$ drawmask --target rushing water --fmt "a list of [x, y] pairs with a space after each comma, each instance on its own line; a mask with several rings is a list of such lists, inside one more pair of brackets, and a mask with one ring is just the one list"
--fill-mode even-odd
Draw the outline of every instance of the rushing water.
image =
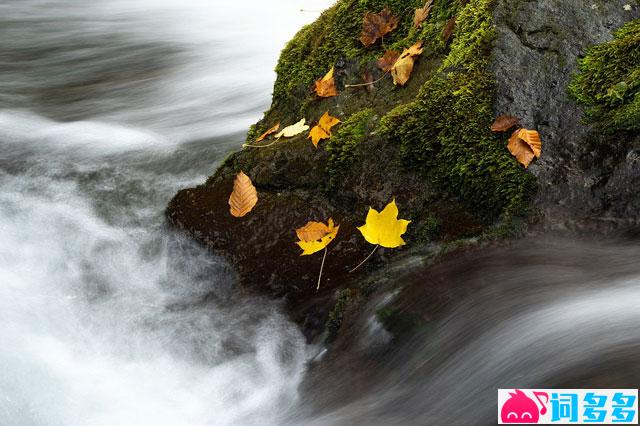
[[[440, 278], [451, 281], [470, 280], [478, 289], [427, 336], [419, 336], [380, 361], [398, 368], [378, 379], [372, 389], [338, 403], [300, 405], [299, 387], [313, 351], [305, 345], [298, 329], [283, 316], [277, 303], [236, 294], [232, 269], [164, 227], [162, 211], [177, 189], [200, 183], [226, 153], [240, 145], [245, 128], [267, 107], [276, 57], [284, 42], [303, 24], [312, 20], [331, 0], [228, 1], [214, 0], [113, 0], [94, 2], [79, 0], [5, 0], [0, 3], [0, 425], [95, 425], [446, 424], [482, 424], [494, 418], [496, 387], [574, 383], [581, 375], [597, 377], [640, 355], [640, 249], [636, 243], [600, 245], [572, 244], [522, 249], [507, 254], [497, 253], [470, 263], [486, 267], [471, 274], [467, 263]], [[348, 368], [334, 389], [349, 387]], [[637, 370], [627, 375], [627, 386], [640, 377]]]
[[[255, 0], [236, 2], [197, 0], [156, 1], [8, 0], [0, 1], [0, 425], [153, 425], [274, 424], [286, 406], [295, 403], [307, 350], [296, 327], [286, 320], [275, 303], [235, 296], [230, 268], [204, 255], [201, 250], [164, 229], [162, 211], [177, 189], [201, 182], [227, 152], [239, 146], [245, 130], [267, 108], [275, 63], [280, 49], [299, 27], [312, 20], [328, 2], [315, 0], [266, 2]], [[204, 294], [213, 294], [206, 303], [200, 302]]]

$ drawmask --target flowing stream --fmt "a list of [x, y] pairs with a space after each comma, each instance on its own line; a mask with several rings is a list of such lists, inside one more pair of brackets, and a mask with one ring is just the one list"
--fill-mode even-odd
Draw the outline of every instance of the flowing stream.
[[178, 189], [202, 182], [228, 152], [239, 147], [249, 124], [257, 120], [268, 105], [278, 52], [302, 25], [313, 20], [329, 1], [305, 0], [223, 2], [206, 0], [114, 0], [94, 2], [79, 0], [6, 0], [0, 3], [0, 425], [172, 425], [277, 424], [283, 408], [295, 402], [307, 352], [298, 328], [283, 317], [276, 303], [236, 296], [231, 270], [163, 227], [163, 209]]
[[[465, 301], [428, 336], [419, 336], [385, 361], [399, 367], [366, 392], [341, 404], [309, 407], [301, 403], [300, 387], [309, 361], [319, 350], [306, 345], [298, 327], [284, 316], [277, 302], [237, 294], [232, 268], [164, 227], [163, 210], [176, 190], [201, 183], [227, 153], [241, 145], [247, 128], [268, 106], [277, 56], [286, 41], [304, 24], [312, 21], [331, 0], [226, 1], [216, 0], [5, 0], [0, 3], [0, 424], [16, 426], [188, 425], [369, 424], [484, 424], [477, 419], [495, 419], [495, 388], [559, 382], [591, 369], [604, 359], [622, 360], [640, 354], [640, 247], [634, 243], [586, 248], [577, 243], [557, 250], [554, 270], [537, 256], [547, 249], [521, 249], [520, 258], [536, 257], [539, 263], [504, 264], [483, 281], [486, 288]], [[596, 258], [612, 257], [595, 269], [585, 250]], [[446, 279], [465, 277], [464, 268]]]

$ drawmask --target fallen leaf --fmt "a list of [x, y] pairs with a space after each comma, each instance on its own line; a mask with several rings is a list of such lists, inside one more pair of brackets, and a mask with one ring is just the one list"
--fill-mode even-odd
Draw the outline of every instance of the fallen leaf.
[[380, 38], [397, 28], [399, 20], [391, 14], [391, 12], [387, 6], [384, 10], [377, 14], [367, 12], [364, 17], [363, 22], [363, 26], [360, 40], [365, 47], [368, 47], [372, 45]]
[[340, 227], [335, 225], [333, 220], [331, 217], [326, 224], [319, 222], [309, 222], [303, 227], [296, 230], [296, 233], [300, 241], [296, 243], [303, 251], [301, 256], [310, 255], [326, 248], [336, 237]]
[[398, 52], [393, 50], [389, 50], [384, 53], [384, 55], [378, 60], [377, 64], [380, 69], [385, 72], [389, 72], [400, 57], [400, 52]]
[[278, 122], [278, 123], [269, 129], [264, 133], [257, 139], [256, 138], [256, 142], [259, 142], [263, 140], [272, 134], [278, 131], [280, 127], [280, 122]]
[[331, 137], [331, 128], [341, 122], [340, 120], [336, 118], [329, 115], [328, 111], [323, 114], [316, 126], [311, 129], [308, 139], [312, 139], [312, 142], [316, 148], [320, 140], [327, 139]]
[[415, 10], [414, 19], [414, 27], [418, 28], [425, 22], [429, 15], [433, 5], [433, 0], [427, 0], [423, 8], [419, 8]]
[[316, 222], [310, 221], [304, 226], [300, 228], [296, 229], [296, 235], [300, 241], [305, 241], [310, 242], [322, 239], [325, 236], [330, 233], [328, 225], [321, 222]]
[[448, 43], [455, 29], [456, 25], [456, 18], [455, 16], [449, 19], [449, 20], [444, 27], [442, 33], [442, 37], [445, 44], [449, 44]]
[[303, 118], [298, 122], [294, 124], [284, 128], [281, 132], [274, 136], [278, 139], [282, 137], [289, 138], [293, 137], [302, 133], [309, 129], [309, 126], [305, 124], [307, 120]]
[[419, 41], [409, 48], [404, 50], [402, 54], [394, 64], [391, 69], [391, 75], [392, 75], [394, 84], [402, 86], [406, 84], [410, 77], [414, 68], [415, 58], [419, 56], [423, 52], [422, 45], [422, 41]]
[[258, 195], [256, 189], [248, 176], [241, 171], [237, 175], [234, 182], [234, 187], [229, 199], [230, 211], [231, 215], [238, 218], [245, 216], [254, 208], [258, 200]]
[[514, 131], [508, 142], [508, 148], [512, 155], [526, 168], [527, 168], [534, 158], [538, 158], [541, 156], [542, 144], [538, 131], [533, 130], [519, 129]]
[[394, 200], [386, 206], [382, 212], [378, 212], [372, 208], [370, 208], [367, 216], [365, 225], [358, 228], [365, 240], [372, 244], [388, 248], [395, 248], [406, 244], [401, 237], [406, 231], [410, 221], [397, 219], [399, 212], [394, 198]]
[[326, 98], [329, 97], [337, 96], [338, 94], [335, 82], [334, 73], [334, 67], [332, 67], [328, 73], [321, 79], [315, 82], [315, 91], [318, 96]]
[[518, 125], [520, 121], [517, 117], [510, 115], [505, 114], [498, 116], [492, 125], [490, 129], [494, 132], [505, 132]]

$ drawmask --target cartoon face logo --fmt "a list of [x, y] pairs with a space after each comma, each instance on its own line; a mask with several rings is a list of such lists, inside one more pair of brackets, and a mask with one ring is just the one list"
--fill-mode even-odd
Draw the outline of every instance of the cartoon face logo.
[[[547, 410], [545, 405], [548, 401], [548, 394], [541, 392], [534, 392], [534, 395], [540, 404], [542, 409], [539, 409], [537, 404], [532, 399], [528, 397], [521, 391], [516, 388], [515, 393], [509, 393], [510, 397], [504, 404], [501, 410], [501, 419], [503, 423], [532, 424], [538, 423], [540, 414], [545, 414]], [[543, 395], [546, 399], [545, 404], [540, 399]]]

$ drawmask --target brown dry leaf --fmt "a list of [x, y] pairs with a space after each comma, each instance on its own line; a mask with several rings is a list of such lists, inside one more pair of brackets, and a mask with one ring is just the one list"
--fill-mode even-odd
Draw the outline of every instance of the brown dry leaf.
[[541, 156], [542, 144], [538, 131], [533, 130], [519, 129], [514, 131], [508, 142], [508, 148], [512, 155], [526, 168], [527, 168], [534, 158], [538, 158]]
[[278, 122], [278, 123], [269, 129], [264, 133], [257, 139], [256, 138], [256, 142], [259, 142], [265, 139], [269, 136], [273, 134], [279, 130], [280, 126], [280, 122]]
[[419, 8], [415, 10], [414, 19], [414, 27], [418, 28], [425, 22], [428, 17], [433, 6], [433, 0], [427, 0], [423, 8]]
[[442, 33], [442, 37], [446, 45], [448, 43], [455, 29], [456, 25], [456, 18], [455, 16], [449, 19], [449, 20], [444, 27]]
[[327, 139], [331, 137], [331, 128], [341, 122], [340, 120], [336, 118], [329, 115], [327, 110], [320, 119], [317, 126], [313, 127], [307, 139], [311, 139], [313, 144], [317, 148], [319, 142], [323, 139]]
[[494, 132], [505, 132], [518, 125], [520, 121], [518, 117], [506, 114], [498, 116], [492, 125], [490, 129]]
[[367, 12], [364, 17], [363, 22], [363, 26], [360, 40], [366, 48], [372, 45], [380, 38], [397, 28], [399, 20], [391, 14], [391, 12], [387, 6], [384, 10], [377, 14]]
[[385, 73], [390, 71], [394, 65], [398, 60], [400, 56], [400, 52], [395, 51], [391, 50], [387, 50], [384, 54], [378, 61], [378, 66], [381, 70], [385, 72]]
[[230, 212], [232, 216], [239, 218], [248, 214], [255, 206], [258, 200], [258, 195], [256, 189], [248, 176], [241, 171], [237, 175], [234, 182], [234, 189], [229, 198]]
[[334, 73], [334, 67], [332, 67], [328, 73], [321, 79], [315, 82], [315, 91], [318, 96], [323, 97], [330, 97], [337, 96], [338, 94], [335, 82]]
[[404, 50], [402, 54], [394, 64], [391, 69], [391, 75], [392, 75], [394, 84], [404, 86], [409, 79], [414, 68], [415, 58], [419, 56], [423, 52], [422, 41], [419, 41], [409, 48]]

